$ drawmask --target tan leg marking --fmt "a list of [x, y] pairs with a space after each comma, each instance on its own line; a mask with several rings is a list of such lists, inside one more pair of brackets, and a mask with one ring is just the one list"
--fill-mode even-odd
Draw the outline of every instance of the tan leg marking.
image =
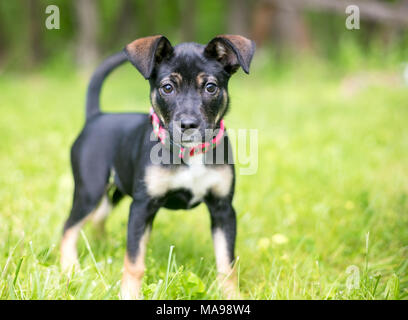
[[76, 246], [80, 231], [85, 222], [86, 221], [82, 221], [77, 224], [73, 226], [65, 231], [61, 243], [60, 252], [61, 254], [60, 261], [63, 272], [69, 272], [73, 268], [79, 270], [79, 265]]
[[215, 229], [213, 233], [213, 239], [216, 261], [217, 268], [218, 274], [217, 279], [221, 286], [221, 288], [226, 299], [238, 299], [240, 296], [239, 288], [237, 286], [237, 280], [235, 270], [231, 265], [228, 252], [227, 243], [224, 232], [220, 229]]
[[136, 257], [133, 261], [129, 258], [127, 254], [125, 255], [124, 266], [124, 270], [122, 279], [121, 290], [121, 299], [126, 300], [142, 299], [141, 292], [142, 280], [145, 270], [145, 261], [146, 247], [149, 236], [149, 231], [146, 231], [142, 237], [139, 243], [139, 248], [138, 253]]
[[77, 242], [79, 237], [80, 231], [85, 224], [89, 219], [92, 219], [96, 227], [103, 231], [104, 227], [104, 223], [107, 216], [111, 209], [111, 206], [108, 199], [106, 195], [105, 195], [96, 209], [85, 217], [84, 219], [65, 231], [62, 238], [60, 250], [61, 256], [60, 261], [63, 272], [69, 272], [73, 267], [78, 270], [80, 267], [77, 254]]
[[94, 225], [100, 235], [103, 235], [105, 231], [105, 225], [106, 219], [112, 209], [112, 205], [109, 200], [107, 196], [108, 195], [104, 195], [99, 205], [96, 210], [94, 210], [91, 214], [91, 218]]

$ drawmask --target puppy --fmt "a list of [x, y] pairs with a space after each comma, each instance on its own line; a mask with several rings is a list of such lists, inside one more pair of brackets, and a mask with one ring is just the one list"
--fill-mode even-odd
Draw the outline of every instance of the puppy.
[[[90, 219], [102, 226], [111, 208], [117, 204], [125, 194], [133, 198], [128, 223], [127, 246], [121, 288], [121, 298], [126, 299], [137, 299], [141, 297], [141, 283], [145, 268], [146, 245], [155, 215], [161, 207], [173, 209], [190, 209], [204, 201], [211, 215], [211, 228], [219, 277], [226, 297], [236, 297], [238, 292], [233, 270], [236, 229], [236, 215], [232, 204], [235, 178], [230, 145], [224, 126], [224, 117], [229, 107], [228, 84], [230, 77], [240, 66], [247, 74], [255, 49], [254, 42], [244, 37], [236, 35], [219, 35], [206, 44], [184, 43], [174, 46], [163, 36], [154, 36], [138, 39], [127, 45], [123, 51], [108, 58], [97, 68], [89, 84], [86, 108], [86, 124], [71, 148], [71, 162], [75, 185], [72, 209], [64, 227], [61, 248], [61, 266], [66, 270], [78, 265], [76, 245], [80, 230], [86, 221]], [[99, 106], [99, 95], [104, 80], [109, 73], [126, 61], [130, 61], [150, 84], [151, 114], [133, 113], [101, 113]]]

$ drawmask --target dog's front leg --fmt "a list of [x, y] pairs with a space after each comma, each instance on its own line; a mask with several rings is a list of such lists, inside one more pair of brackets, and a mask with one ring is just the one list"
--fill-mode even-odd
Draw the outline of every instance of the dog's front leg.
[[206, 204], [210, 212], [211, 218], [211, 227], [218, 274], [218, 281], [219, 281], [225, 297], [229, 299], [239, 298], [240, 295], [234, 268], [233, 269], [234, 257], [234, 253], [236, 233], [236, 216], [235, 211], [232, 205], [232, 201], [231, 197], [219, 198], [211, 195], [206, 198]]
[[145, 257], [146, 247], [149, 235], [154, 217], [158, 209], [158, 207], [154, 205], [152, 201], [148, 200], [138, 201], [134, 200], [131, 206], [128, 225], [127, 248], [124, 263], [124, 268], [121, 287], [121, 298], [126, 300], [133, 299], [141, 299], [141, 286], [145, 268]]

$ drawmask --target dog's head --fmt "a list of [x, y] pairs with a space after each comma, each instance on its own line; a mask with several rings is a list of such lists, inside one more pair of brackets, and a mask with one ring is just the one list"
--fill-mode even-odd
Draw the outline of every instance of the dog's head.
[[151, 89], [150, 95], [153, 108], [160, 119], [165, 129], [167, 129], [173, 141], [180, 142], [186, 145], [200, 143], [205, 138], [206, 129], [217, 129], [220, 121], [228, 110], [229, 101], [228, 92], [228, 81], [231, 75], [236, 72], [240, 65], [247, 74], [255, 49], [254, 42], [244, 37], [236, 35], [222, 35], [216, 37], [206, 45], [202, 45], [194, 43], [183, 43], [173, 47], [165, 36], [155, 36], [137, 39], [125, 47], [125, 51], [130, 61], [150, 83]]

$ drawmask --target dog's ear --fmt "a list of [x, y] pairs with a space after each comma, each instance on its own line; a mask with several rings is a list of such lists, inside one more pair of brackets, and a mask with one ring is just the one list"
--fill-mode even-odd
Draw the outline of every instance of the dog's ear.
[[219, 35], [210, 41], [207, 45], [204, 52], [207, 57], [214, 58], [216, 59], [224, 65], [225, 70], [231, 74], [237, 71], [240, 65], [244, 71], [248, 74], [250, 65], [255, 49], [255, 43], [251, 40], [239, 35]]
[[173, 53], [173, 48], [171, 44], [167, 38], [161, 35], [157, 35], [138, 39], [132, 42], [125, 47], [124, 50], [130, 62], [138, 69], [145, 79], [149, 79], [151, 76], [155, 65], [158, 64]]

